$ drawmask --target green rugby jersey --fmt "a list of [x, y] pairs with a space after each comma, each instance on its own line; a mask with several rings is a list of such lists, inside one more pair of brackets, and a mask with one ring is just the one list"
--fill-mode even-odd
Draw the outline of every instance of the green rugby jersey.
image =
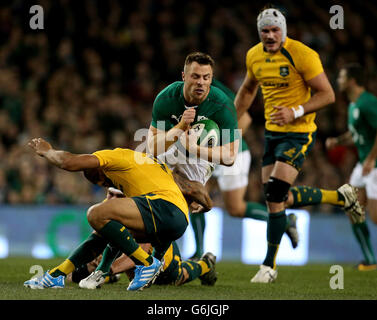
[[[353, 140], [357, 148], [360, 162], [363, 163], [365, 159], [371, 150], [376, 138], [377, 130], [377, 97], [366, 91], [364, 91], [355, 102], [349, 103], [348, 114], [348, 127], [352, 134]], [[376, 165], [377, 167], [377, 160]]]
[[[216, 122], [220, 129], [220, 143], [223, 145], [232, 142], [237, 139], [238, 135], [235, 129], [238, 129], [237, 114], [233, 101], [221, 90], [213, 86], [211, 86], [210, 92], [205, 100], [200, 105], [196, 106], [196, 115], [195, 122], [204, 119], [209, 119]], [[157, 96], [153, 105], [151, 126], [161, 130], [168, 131], [180, 121], [183, 113], [186, 109], [186, 107], [183, 92], [184, 81], [178, 81], [171, 84], [160, 92]]]
[[[236, 95], [234, 92], [217, 79], [213, 79], [212, 84], [212, 86], [214, 86], [220, 89], [234, 102]], [[242, 137], [241, 139], [241, 144], [240, 142], [238, 153], [242, 152], [246, 150], [249, 150], [249, 148], [246, 142]]]

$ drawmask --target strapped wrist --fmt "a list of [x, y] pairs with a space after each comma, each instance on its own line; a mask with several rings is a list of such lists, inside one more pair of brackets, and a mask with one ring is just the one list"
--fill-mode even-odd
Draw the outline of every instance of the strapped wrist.
[[305, 113], [304, 107], [301, 105], [299, 105], [299, 106], [295, 108], [296, 107], [291, 107], [292, 111], [293, 109], [294, 114], [294, 118], [296, 119], [303, 116]]

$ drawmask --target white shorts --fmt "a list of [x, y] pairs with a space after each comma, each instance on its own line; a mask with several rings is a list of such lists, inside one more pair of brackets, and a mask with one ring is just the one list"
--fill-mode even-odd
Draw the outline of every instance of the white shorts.
[[366, 190], [367, 198], [370, 199], [377, 199], [377, 168], [375, 168], [366, 176], [362, 176], [362, 164], [358, 163], [353, 170], [350, 179], [350, 184], [356, 187], [361, 188], [365, 188]]
[[229, 166], [217, 165], [213, 174], [217, 179], [219, 187], [221, 191], [229, 191], [247, 186], [248, 185], [250, 165], [251, 163], [251, 155], [249, 150], [245, 150], [237, 155], [235, 162], [232, 166], [228, 167]]

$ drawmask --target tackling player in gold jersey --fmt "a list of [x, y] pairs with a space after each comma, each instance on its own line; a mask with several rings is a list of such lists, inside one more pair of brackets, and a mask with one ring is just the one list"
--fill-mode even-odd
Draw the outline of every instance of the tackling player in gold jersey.
[[[117, 247], [134, 261], [136, 267], [134, 280], [129, 285], [128, 290], [140, 290], [150, 285], [156, 278], [162, 269], [164, 264], [160, 260], [173, 241], [181, 237], [185, 231], [188, 224], [188, 205], [181, 191], [175, 182], [172, 172], [166, 165], [150, 155], [126, 149], [103, 150], [88, 154], [73, 154], [69, 152], [53, 149], [48, 142], [40, 138], [29, 141], [29, 146], [39, 155], [43, 157], [50, 163], [62, 169], [69, 171], [83, 171], [89, 180], [99, 185], [110, 187], [115, 187], [123, 192], [126, 197], [109, 199], [89, 208], [87, 214], [88, 221], [95, 231], [75, 252], [59, 266], [45, 273], [42, 277], [26, 281], [24, 285], [31, 288], [63, 288], [65, 276], [79, 266], [90, 261], [100, 253], [109, 242]], [[156, 251], [154, 256], [146, 253], [135, 240], [152, 243]]]

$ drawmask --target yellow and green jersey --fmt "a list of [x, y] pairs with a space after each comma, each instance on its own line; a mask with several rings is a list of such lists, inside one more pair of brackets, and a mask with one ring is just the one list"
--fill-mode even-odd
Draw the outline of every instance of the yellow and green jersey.
[[271, 114], [275, 112], [272, 106], [296, 107], [305, 103], [311, 98], [311, 91], [305, 82], [312, 79], [320, 74], [324, 71], [318, 54], [312, 49], [300, 42], [287, 37], [283, 47], [277, 53], [270, 53], [264, 50], [262, 42], [249, 49], [246, 58], [247, 73], [250, 78], [257, 80], [261, 88], [264, 99], [265, 118], [266, 122], [265, 125], [267, 130], [281, 132], [299, 132], [306, 133], [316, 131], [315, 117], [315, 113], [306, 114], [290, 123], [283, 126], [279, 126], [271, 122]]
[[132, 197], [146, 195], [150, 200], [158, 199], [162, 199], [172, 203], [185, 213], [188, 220], [188, 205], [181, 191], [175, 182], [171, 171], [164, 163], [160, 162], [151, 155], [127, 149], [117, 148], [112, 150], [103, 150], [92, 153], [99, 159], [100, 166], [107, 178], [109, 178], [116, 188], [122, 191], [126, 197]]
[[[348, 116], [348, 127], [352, 134], [353, 140], [358, 151], [359, 161], [362, 163], [371, 151], [377, 135], [377, 97], [366, 91], [364, 91], [355, 102], [349, 103]], [[377, 161], [376, 166], [377, 168]]]

